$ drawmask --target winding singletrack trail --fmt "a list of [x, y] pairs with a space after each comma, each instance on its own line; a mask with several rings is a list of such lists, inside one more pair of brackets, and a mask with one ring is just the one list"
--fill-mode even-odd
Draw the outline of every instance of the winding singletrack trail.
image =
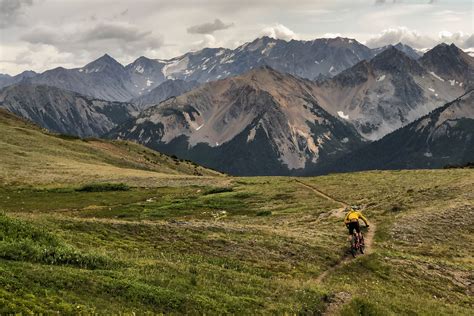
[[[312, 191], [318, 195], [331, 201], [339, 204], [343, 207], [332, 210], [322, 217], [320, 215], [320, 219], [331, 215], [343, 219], [345, 215], [345, 210], [348, 204], [325, 193], [312, 185], [306, 183], [296, 179], [294, 180], [304, 187]], [[346, 292], [339, 292], [341, 293], [336, 293], [333, 299], [327, 307], [323, 315], [335, 315], [339, 309], [351, 299], [351, 294]], [[356, 260], [349, 256], [345, 255], [339, 262], [322, 273], [315, 279], [313, 281], [318, 284], [322, 283], [328, 275], [348, 264]], [[365, 254], [369, 254], [373, 252], [373, 243], [375, 232], [377, 227], [375, 222], [370, 222], [370, 229], [364, 234], [365, 248]]]
[[323, 192], [317, 188], [312, 185], [308, 184], [297, 179], [295, 179], [296, 182], [305, 187], [311, 190], [322, 197], [334, 202], [341, 204], [344, 208], [348, 206], [348, 204], [342, 201], [336, 199]]

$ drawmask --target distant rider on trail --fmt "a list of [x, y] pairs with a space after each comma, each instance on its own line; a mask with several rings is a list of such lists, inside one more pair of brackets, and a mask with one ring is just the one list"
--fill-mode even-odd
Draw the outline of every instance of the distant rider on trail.
[[349, 231], [349, 240], [351, 240], [351, 236], [353, 235], [354, 229], [358, 234], [359, 241], [360, 240], [362, 240], [361, 232], [359, 223], [359, 219], [360, 219], [365, 222], [366, 227], [370, 227], [367, 220], [362, 214], [359, 210], [359, 207], [355, 206], [348, 207], [348, 211], [345, 217], [344, 222]]

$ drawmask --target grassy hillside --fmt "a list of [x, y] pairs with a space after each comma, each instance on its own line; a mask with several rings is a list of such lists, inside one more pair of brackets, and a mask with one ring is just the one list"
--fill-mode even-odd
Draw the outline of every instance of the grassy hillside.
[[50, 134], [6, 111], [0, 109], [0, 173], [0, 178], [4, 185], [15, 184], [47, 184], [92, 182], [96, 180], [116, 182], [127, 181], [139, 186], [152, 186], [161, 185], [166, 178], [171, 179], [185, 175], [194, 176], [214, 176], [219, 174], [191, 163], [174, 159], [130, 142], [106, 141], [95, 139], [82, 139], [61, 135]]
[[132, 188], [127, 191], [88, 192], [69, 186], [51, 189], [3, 187], [0, 192], [1, 223], [0, 254], [0, 299], [1, 313], [18, 312], [162, 312], [201, 314], [240, 313], [291, 313], [318, 314], [328, 311], [345, 315], [400, 314], [445, 314], [468, 315], [472, 307], [473, 235], [474, 170], [454, 170], [358, 173], [303, 179], [306, 183], [323, 189], [337, 199], [366, 205], [365, 213], [377, 228], [372, 253], [353, 259], [346, 260], [345, 228], [341, 222], [339, 204], [317, 195], [311, 190], [288, 178], [235, 178], [225, 187], [211, 187], [206, 184], [176, 187]]
[[[258, 177], [251, 178], [211, 177], [212, 172], [159, 155], [132, 144], [67, 139], [45, 134], [3, 114], [0, 137], [2, 181], [0, 185], [0, 314], [21, 313], [81, 313], [259, 314], [424, 315], [470, 315], [473, 307], [474, 233], [474, 169], [370, 172], [332, 175], [314, 178]], [[366, 254], [353, 259], [347, 257], [346, 230], [342, 222], [342, 205], [339, 201], [364, 205], [374, 238]], [[145, 157], [155, 157], [160, 163], [149, 162]], [[191, 176], [197, 170], [209, 176]]]

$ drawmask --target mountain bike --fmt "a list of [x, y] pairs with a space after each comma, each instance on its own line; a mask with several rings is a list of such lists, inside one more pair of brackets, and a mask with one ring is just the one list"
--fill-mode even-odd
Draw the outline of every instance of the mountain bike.
[[358, 232], [354, 232], [351, 239], [351, 247], [350, 251], [353, 257], [357, 257], [356, 256], [359, 251], [362, 254], [364, 254], [365, 246], [364, 237], [362, 232], [363, 230], [367, 230], [367, 227], [363, 227], [362, 229], [361, 227], [361, 234], [360, 232], [361, 237], [360, 239], [357, 233]]

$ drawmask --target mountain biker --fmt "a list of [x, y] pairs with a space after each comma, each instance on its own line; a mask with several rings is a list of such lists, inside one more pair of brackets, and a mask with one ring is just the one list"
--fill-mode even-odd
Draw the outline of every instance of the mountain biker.
[[344, 222], [349, 231], [349, 242], [351, 239], [352, 234], [353, 236], [354, 229], [358, 234], [359, 241], [360, 240], [362, 240], [361, 232], [359, 223], [359, 219], [360, 219], [365, 222], [366, 227], [370, 227], [367, 220], [362, 214], [359, 210], [360, 208], [356, 206], [352, 206], [345, 209], [348, 211], [345, 217]]

